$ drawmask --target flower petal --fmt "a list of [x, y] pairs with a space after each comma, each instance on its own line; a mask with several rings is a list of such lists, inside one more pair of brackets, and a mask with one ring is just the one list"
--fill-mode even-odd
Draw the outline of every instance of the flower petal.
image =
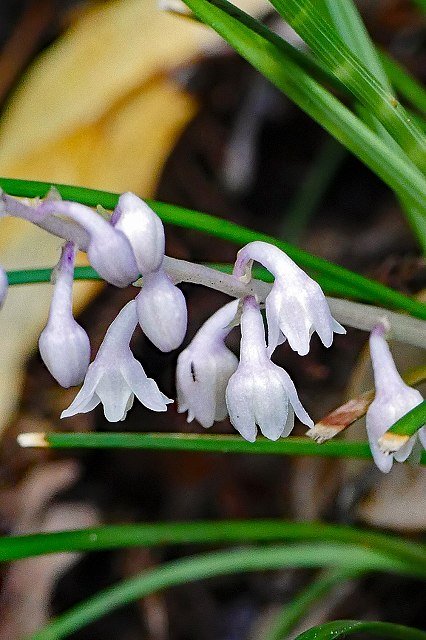
[[[61, 413], [61, 418], [69, 417], [78, 413], [87, 411], [81, 411], [81, 407], [88, 405], [92, 400], [95, 395], [95, 391], [99, 381], [104, 371], [103, 368], [98, 367], [95, 360], [89, 367], [83, 386], [77, 394], [70, 406]], [[94, 405], [97, 406], [98, 402]]]
[[104, 406], [104, 413], [107, 420], [111, 422], [116, 422], [121, 420], [126, 416], [127, 410], [127, 405], [132, 392], [129, 386], [119, 371], [111, 369], [104, 373], [96, 388], [96, 393], [100, 398]]
[[152, 378], [148, 378], [141, 364], [130, 354], [130, 358], [126, 358], [125, 364], [121, 366], [121, 372], [124, 379], [130, 390], [134, 393], [141, 403], [149, 409], [156, 411], [167, 411], [167, 404], [174, 402], [160, 391], [156, 383]]
[[253, 397], [251, 380], [246, 378], [244, 370], [240, 365], [239, 369], [230, 379], [226, 391], [226, 402], [231, 423], [235, 428], [244, 438], [250, 442], [255, 442], [257, 431], [252, 404]]
[[287, 396], [283, 391], [279, 374], [272, 368], [266, 370], [262, 378], [258, 378], [253, 385], [254, 393], [253, 401], [255, 420], [263, 435], [269, 439], [274, 441], [279, 439], [283, 431], [287, 421], [289, 404]]
[[304, 408], [300, 401], [294, 384], [290, 377], [286, 371], [280, 368], [278, 368], [281, 381], [286, 393], [293, 408], [295, 413], [301, 422], [311, 428], [314, 426], [314, 422]]
[[86, 403], [80, 402], [77, 406], [77, 408], [73, 407], [75, 401], [66, 409], [62, 412], [60, 418], [70, 417], [77, 414], [82, 413], [87, 413], [91, 411], [95, 408], [100, 404], [101, 400], [98, 395], [94, 392], [93, 396], [87, 399]]

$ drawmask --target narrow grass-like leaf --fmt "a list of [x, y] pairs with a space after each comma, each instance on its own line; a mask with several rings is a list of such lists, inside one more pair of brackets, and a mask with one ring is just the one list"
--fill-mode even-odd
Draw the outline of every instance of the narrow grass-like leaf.
[[426, 400], [425, 400], [397, 421], [386, 433], [403, 436], [413, 436], [422, 426], [426, 425]]
[[294, 197], [287, 206], [279, 235], [291, 242], [298, 243], [311, 218], [320, 204], [326, 192], [347, 155], [346, 150], [334, 138], [327, 138], [309, 168]]
[[351, 620], [345, 620], [341, 621], [330, 622], [313, 628], [297, 636], [296, 640], [329, 640], [344, 637], [346, 638], [354, 633], [366, 632], [373, 633], [375, 638], [378, 636], [385, 639], [398, 640], [426, 640], [426, 632], [414, 628], [396, 624], [383, 622], [374, 622]]
[[[353, 0], [341, 0], [337, 3], [332, 0], [322, 0], [318, 3], [318, 7], [324, 6], [323, 14], [334, 23], [337, 34], [346, 44], [351, 51], [364, 64], [366, 68], [381, 84], [389, 94], [394, 93], [375, 47], [371, 40]], [[422, 211], [414, 204], [408, 200], [403, 195], [399, 197], [401, 206], [417, 237], [424, 253], [426, 253], [426, 221]], [[401, 148], [372, 112], [361, 105], [354, 105], [358, 114], [396, 154], [403, 154]]]
[[414, 0], [421, 9], [425, 12], [426, 12], [426, 0]]
[[289, 636], [288, 634], [310, 609], [315, 604], [321, 599], [326, 597], [333, 588], [349, 580], [362, 574], [362, 572], [338, 569], [330, 569], [322, 572], [287, 604], [282, 609], [277, 615], [272, 627], [263, 640], [286, 640]]
[[379, 52], [380, 57], [383, 67], [393, 86], [399, 93], [415, 107], [426, 114], [426, 89], [397, 62], [384, 52]]
[[241, 14], [225, 0], [184, 0], [197, 16], [212, 27], [236, 50], [292, 100], [345, 146], [362, 160], [394, 190], [415, 204], [424, 212], [426, 207], [426, 182], [424, 176], [404, 154], [397, 154], [380, 140], [378, 136], [328, 91], [321, 86], [301, 68], [283, 54], [279, 48], [249, 28], [234, 16]]
[[270, 0], [280, 14], [292, 27], [326, 66], [383, 125], [417, 166], [424, 171], [426, 164], [426, 139], [392, 93], [372, 74], [324, 19], [311, 0]]
[[[249, 443], [239, 436], [207, 434], [165, 433], [122, 433], [118, 432], [98, 433], [53, 433], [24, 433], [18, 436], [19, 443], [26, 447], [45, 447], [57, 449], [104, 449], [127, 448], [132, 449], [190, 451], [199, 452], [267, 454], [282, 455], [295, 455], [329, 457], [345, 457], [367, 459], [372, 457], [368, 443], [338, 440], [332, 440], [319, 445], [308, 438], [290, 437], [273, 442], [264, 438], [259, 438], [253, 443]], [[424, 452], [421, 460], [422, 464], [426, 464], [426, 452]]]
[[[9, 286], [29, 284], [40, 283], [46, 283], [50, 282], [53, 269], [49, 268], [44, 269], [32, 269], [8, 271], [7, 274]], [[100, 280], [102, 279], [92, 267], [88, 266], [83, 266], [81, 267], [75, 267], [74, 274], [74, 279], [79, 280]]]
[[419, 429], [426, 425], [426, 400], [425, 400], [401, 418], [379, 438], [378, 442], [381, 450], [386, 453], [393, 453], [400, 450]]
[[394, 92], [386, 74], [377, 51], [367, 31], [357, 8], [352, 0], [339, 0], [339, 2], [334, 2], [331, 0], [320, 0], [319, 6], [322, 2], [326, 5], [328, 13], [334, 23], [338, 35], [352, 53], [357, 56], [371, 74], [382, 86], [390, 96]]
[[421, 567], [426, 571], [426, 546], [400, 537], [345, 525], [339, 525], [317, 522], [296, 522], [281, 520], [257, 520], [207, 521], [185, 522], [165, 522], [101, 526], [78, 530], [0, 537], [0, 562], [9, 561], [52, 553], [82, 551], [94, 551], [132, 547], [147, 547], [167, 545], [196, 544], [226, 544], [238, 542], [274, 542], [291, 541], [338, 542], [355, 544]]
[[[347, 296], [352, 296], [357, 290], [359, 298], [394, 308], [401, 309], [419, 318], [426, 319], [426, 305], [387, 287], [325, 260], [312, 255], [288, 243], [217, 217], [211, 215], [164, 203], [146, 200], [164, 222], [206, 233], [242, 245], [255, 240], [261, 240], [274, 244], [283, 250], [302, 267], [326, 278], [330, 285], [334, 283], [343, 296], [346, 284], [348, 288]], [[107, 209], [113, 209], [118, 201], [118, 194], [98, 190], [59, 184], [54, 184], [64, 199], [71, 200], [95, 207], [99, 204]], [[0, 178], [0, 187], [12, 195], [23, 197], [44, 197], [53, 184], [48, 183], [6, 178]]]
[[163, 589], [201, 579], [244, 572], [282, 568], [317, 567], [331, 566], [363, 571], [383, 571], [426, 579], [426, 572], [402, 561], [378, 553], [371, 550], [350, 545], [326, 544], [276, 546], [267, 548], [253, 548], [216, 552], [177, 560], [147, 571], [99, 593], [53, 620], [28, 640], [58, 640], [65, 637], [101, 617], [112, 610]]

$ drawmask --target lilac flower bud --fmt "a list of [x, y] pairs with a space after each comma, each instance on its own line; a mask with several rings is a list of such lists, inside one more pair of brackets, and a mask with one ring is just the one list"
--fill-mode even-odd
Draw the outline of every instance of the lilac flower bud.
[[274, 285], [266, 300], [266, 312], [268, 327], [268, 354], [271, 355], [281, 340], [281, 332], [289, 342], [290, 347], [301, 355], [306, 355], [309, 351], [310, 338], [314, 330], [317, 332], [323, 344], [327, 347], [331, 346], [333, 339], [333, 333], [346, 333], [345, 329], [332, 317], [325, 297], [319, 285], [313, 280], [301, 269], [282, 251], [273, 245], [260, 241], [255, 241], [247, 245], [239, 251], [234, 268], [234, 275], [247, 281], [251, 278], [251, 263], [256, 260], [266, 267], [275, 277]]
[[[375, 326], [370, 335], [370, 350], [374, 374], [375, 386], [375, 398], [367, 410], [366, 419], [366, 427], [371, 451], [377, 467], [384, 473], [389, 473], [394, 459], [401, 462], [407, 459], [413, 448], [416, 440], [416, 436], [411, 437], [400, 449], [392, 454], [386, 453], [381, 450], [378, 443], [379, 438], [398, 420], [423, 401], [420, 392], [406, 385], [398, 373], [387, 343], [384, 336], [385, 332], [384, 324], [380, 323]], [[426, 444], [426, 427], [422, 427], [418, 433], [424, 447]]]
[[0, 269], [0, 310], [3, 305], [7, 293], [8, 287], [8, 280], [7, 275], [5, 271], [1, 266]]
[[235, 300], [220, 309], [207, 320], [199, 330], [187, 348], [180, 354], [177, 362], [176, 379], [178, 406], [178, 413], [188, 411], [188, 423], [195, 419], [205, 428], [211, 427], [215, 421], [223, 420], [227, 415], [225, 392], [230, 377], [238, 367], [238, 358], [225, 346], [224, 339], [233, 328], [231, 324], [237, 312], [239, 300]]
[[310, 427], [314, 424], [300, 402], [294, 385], [290, 377], [283, 369], [272, 363], [267, 353], [263, 322], [259, 307], [254, 297], [249, 296], [244, 300], [241, 321], [241, 340], [240, 363], [236, 372], [231, 376], [226, 391], [226, 400], [231, 422], [244, 438], [251, 442], [255, 442], [258, 426], [266, 438], [273, 440], [289, 435], [293, 427], [294, 419], [294, 412], [303, 423]]
[[66, 388], [80, 384], [83, 380], [88, 368], [90, 360], [90, 343], [86, 332], [74, 319], [72, 313], [72, 292], [74, 268], [75, 250], [73, 243], [68, 242], [63, 247], [61, 257], [53, 275], [54, 283], [54, 290], [47, 324], [39, 337], [39, 348], [42, 359], [49, 371], [61, 386]]
[[88, 207], [74, 202], [66, 202], [44, 201], [38, 208], [37, 212], [47, 215], [54, 213], [64, 215], [72, 219], [87, 231], [90, 237], [87, 254], [91, 264], [106, 281], [118, 287], [124, 287], [137, 279], [139, 272], [130, 243], [122, 232], [116, 229], [107, 221]]
[[144, 274], [157, 270], [161, 267], [164, 256], [165, 246], [164, 227], [159, 217], [145, 202], [131, 192], [121, 194], [116, 208], [113, 213], [111, 220], [112, 224], [126, 236], [132, 247], [140, 273]]
[[187, 310], [186, 303], [183, 293], [172, 282], [164, 270], [160, 270], [144, 275], [142, 288], [136, 299], [139, 323], [146, 336], [163, 352], [168, 352], [179, 347], [185, 337], [187, 326]]
[[137, 324], [136, 304], [133, 299], [123, 308], [108, 329], [94, 362], [90, 365], [82, 388], [70, 406], [62, 412], [61, 418], [72, 416], [78, 413], [86, 413], [92, 410], [102, 401], [105, 417], [112, 422], [124, 420], [128, 411], [132, 406], [135, 395], [145, 407], [155, 411], [166, 411], [168, 403], [174, 402], [160, 391], [155, 381], [147, 376], [142, 366], [133, 356], [130, 349], [129, 343]]

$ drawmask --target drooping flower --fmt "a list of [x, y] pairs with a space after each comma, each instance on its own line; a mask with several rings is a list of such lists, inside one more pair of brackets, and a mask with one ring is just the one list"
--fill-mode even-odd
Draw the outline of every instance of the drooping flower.
[[90, 343], [87, 333], [75, 320], [72, 313], [72, 291], [74, 270], [75, 250], [73, 243], [69, 242], [63, 246], [61, 257], [53, 275], [54, 287], [47, 325], [42, 332], [39, 339], [39, 350], [44, 363], [52, 375], [63, 388], [81, 384], [87, 371], [90, 360]]
[[153, 379], [147, 377], [141, 364], [136, 360], [131, 352], [129, 343], [137, 324], [136, 304], [133, 299], [123, 308], [108, 329], [94, 361], [89, 367], [83, 386], [70, 406], [61, 414], [61, 418], [91, 411], [102, 401], [105, 415], [108, 421], [114, 422], [124, 420], [136, 396], [144, 406], [155, 411], [167, 411], [167, 404], [174, 402], [162, 393]]
[[179, 414], [188, 411], [188, 423], [195, 419], [205, 428], [211, 427], [215, 421], [224, 420], [228, 413], [225, 398], [225, 391], [230, 377], [238, 367], [238, 360], [225, 344], [224, 340], [233, 327], [231, 323], [235, 317], [238, 307], [238, 300], [234, 300], [217, 311], [204, 323], [185, 350], [180, 354], [177, 362], [176, 377], [178, 408]]
[[7, 293], [8, 287], [8, 280], [7, 275], [4, 269], [0, 266], [0, 310], [3, 305]]
[[244, 299], [241, 321], [241, 336], [240, 363], [235, 373], [231, 376], [226, 391], [226, 401], [231, 422], [244, 438], [251, 442], [255, 442], [258, 426], [266, 438], [273, 440], [289, 435], [294, 425], [294, 412], [303, 423], [310, 427], [314, 426], [313, 422], [300, 402], [294, 385], [290, 377], [283, 369], [272, 363], [266, 349], [264, 328], [259, 306], [253, 296], [249, 296]]
[[136, 298], [138, 319], [141, 327], [146, 336], [150, 339], [157, 348], [164, 352], [172, 351], [181, 345], [185, 337], [187, 326], [187, 308], [185, 298], [182, 292], [171, 280], [164, 270], [160, 268], [159, 270], [145, 274], [143, 278], [143, 286]]
[[158, 215], [142, 200], [130, 191], [121, 195], [111, 218], [111, 223], [125, 235], [131, 244], [140, 273], [144, 275], [149, 272], [158, 270], [161, 266], [164, 258], [165, 244], [164, 227]]
[[106, 281], [118, 287], [124, 287], [137, 279], [139, 272], [132, 248], [126, 236], [90, 208], [75, 202], [45, 200], [36, 210], [38, 215], [48, 216], [52, 214], [62, 214], [77, 222], [89, 235], [89, 243], [87, 249], [87, 254], [91, 264]]
[[327, 347], [331, 346], [333, 339], [333, 333], [346, 333], [345, 329], [332, 317], [327, 301], [319, 285], [313, 280], [301, 269], [282, 251], [275, 246], [261, 241], [254, 241], [242, 248], [238, 253], [234, 268], [234, 275], [245, 281], [249, 281], [251, 277], [251, 268], [253, 261], [257, 261], [267, 268], [275, 277], [272, 289], [266, 299], [266, 313], [268, 328], [268, 355], [272, 354], [278, 344], [282, 343], [282, 335], [288, 340], [290, 347], [301, 355], [306, 355], [309, 351], [310, 339], [313, 332], [317, 332], [323, 344]]
[[[385, 326], [379, 322], [373, 329], [370, 335], [370, 351], [373, 368], [375, 385], [375, 398], [368, 408], [366, 416], [366, 426], [370, 447], [375, 463], [382, 472], [388, 473], [392, 467], [393, 459], [401, 463], [408, 458], [415, 444], [416, 436], [411, 437], [400, 449], [391, 453], [382, 451], [378, 442], [380, 437], [398, 420], [423, 401], [420, 392], [404, 383], [397, 370], [388, 345], [385, 338]], [[418, 433], [424, 447], [426, 444], [426, 427], [422, 427]]]

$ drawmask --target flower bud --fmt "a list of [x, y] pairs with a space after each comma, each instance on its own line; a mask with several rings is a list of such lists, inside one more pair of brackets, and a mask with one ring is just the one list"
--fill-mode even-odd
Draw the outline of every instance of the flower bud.
[[132, 247], [140, 274], [145, 274], [149, 272], [158, 270], [161, 266], [164, 258], [165, 244], [164, 227], [158, 215], [142, 200], [130, 191], [121, 195], [116, 208], [113, 213], [111, 220], [112, 224], [126, 236]]
[[40, 335], [39, 342], [40, 353], [44, 363], [52, 375], [62, 387], [66, 388], [82, 383], [90, 363], [90, 343], [86, 332], [74, 319], [72, 313], [72, 289], [74, 268], [75, 248], [72, 243], [66, 243], [63, 248], [61, 258], [53, 274], [54, 288], [47, 325]]
[[136, 298], [138, 319], [142, 330], [155, 346], [164, 352], [172, 351], [181, 345], [185, 337], [187, 326], [187, 310], [186, 303], [183, 293], [172, 282], [163, 269], [144, 275], [142, 289]]
[[89, 243], [87, 249], [87, 254], [93, 268], [108, 282], [119, 287], [124, 287], [137, 279], [139, 272], [131, 246], [125, 235], [88, 207], [78, 203], [64, 201], [60, 202], [44, 201], [38, 208], [38, 213], [49, 214], [62, 214], [69, 217], [83, 227], [89, 233]]

